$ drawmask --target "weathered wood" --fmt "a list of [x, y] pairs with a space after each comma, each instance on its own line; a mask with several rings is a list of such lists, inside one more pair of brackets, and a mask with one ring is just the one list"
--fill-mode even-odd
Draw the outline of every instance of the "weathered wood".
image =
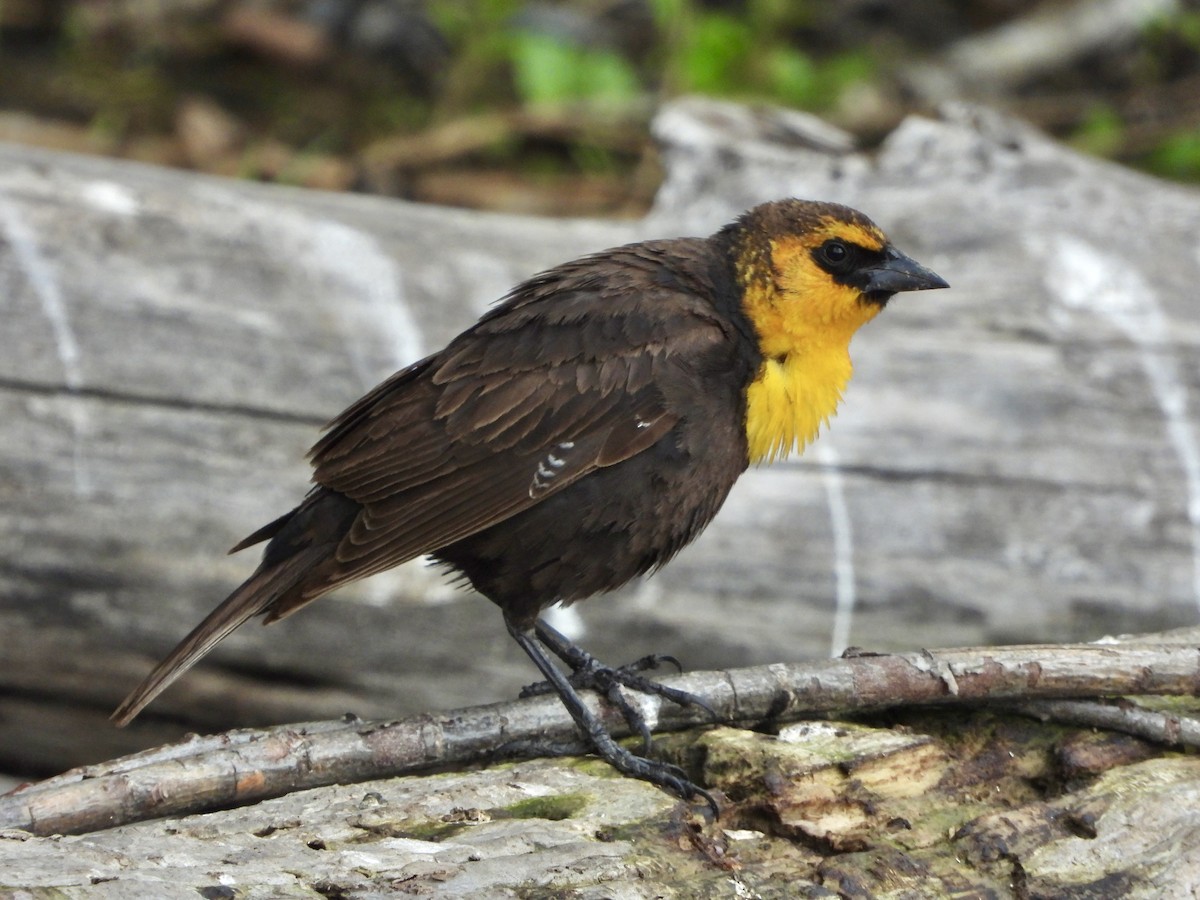
[[[669, 650], [694, 669], [753, 664], [827, 653], [833, 632], [870, 649], [1075, 639], [1182, 624], [1196, 620], [1200, 461], [1195, 422], [1199, 195], [1071, 153], [1013, 124], [970, 109], [904, 124], [874, 157], [840, 151], [826, 133], [809, 149], [807, 119], [686, 100], [659, 115], [668, 177], [653, 215], [641, 223], [563, 222], [509, 218], [350, 196], [317, 195], [16, 148], [0, 148], [0, 664], [0, 769], [46, 772], [123, 753], [185, 731], [334, 716], [348, 709], [371, 718], [501, 699], [534, 676], [485, 602], [447, 587], [438, 573], [413, 565], [342, 593], [269, 630], [248, 626], [153, 706], [145, 723], [126, 733], [109, 733], [101, 717], [149, 665], [253, 567], [253, 559], [223, 557], [223, 549], [300, 498], [309, 472], [301, 459], [319, 424], [397, 366], [442, 343], [520, 277], [570, 256], [640, 237], [706, 233], [756, 201], [790, 194], [839, 200], [862, 208], [954, 285], [951, 291], [900, 299], [854, 343], [858, 372], [831, 436], [800, 461], [747, 473], [712, 529], [657, 577], [616, 596], [579, 605], [585, 644], [607, 660]], [[848, 631], [835, 624], [834, 597], [854, 605]]]
[[[672, 739], [680, 756], [702, 761], [705, 781], [734, 801], [718, 825], [691, 820], [667, 795], [644, 783], [614, 776], [602, 762], [539, 760], [453, 773], [318, 788], [234, 810], [132, 825], [76, 837], [35, 837], [26, 832], [0, 831], [3, 884], [39, 896], [165, 900], [234, 894], [242, 898], [424, 895], [451, 898], [558, 896], [630, 898], [729, 896], [776, 898], [813, 897], [1117, 897], [1145, 900], [1192, 897], [1200, 874], [1200, 761], [1116, 737], [985, 713], [968, 717], [924, 711], [884, 723], [808, 722], [782, 728], [777, 736], [723, 728]], [[1063, 764], [1064, 753], [1078, 758], [1085, 743], [1091, 751], [1088, 778]]]
[[[0, 798], [0, 828], [23, 828], [39, 834], [80, 833], [152, 818], [183, 815], [237, 806], [311, 787], [350, 783], [509, 756], [539, 744], [583, 750], [576, 727], [555, 696], [383, 723], [325, 722], [199, 738], [100, 765], [80, 768]], [[1200, 656], [1192, 630], [1189, 642], [1165, 643], [1152, 636], [1109, 644], [926, 651], [910, 655], [876, 655], [688, 675], [663, 681], [699, 697], [726, 724], [775, 726], [818, 714], [930, 704], [999, 702], [1017, 698], [1026, 714], [1051, 717], [1055, 708], [1034, 703], [1037, 699], [1132, 694], [1194, 696], [1200, 692]], [[665, 732], [712, 722], [704, 708], [678, 706], [654, 694], [638, 698], [644, 720]], [[1200, 729], [1191, 719], [1174, 717], [1175, 728], [1159, 728], [1156, 738], [1172, 746], [1200, 747]], [[592, 704], [616, 736], [630, 731], [616, 710]], [[1107, 716], [1103, 724], [1120, 729], [1136, 717]], [[1081, 711], [1076, 707], [1063, 711], [1076, 723]]]

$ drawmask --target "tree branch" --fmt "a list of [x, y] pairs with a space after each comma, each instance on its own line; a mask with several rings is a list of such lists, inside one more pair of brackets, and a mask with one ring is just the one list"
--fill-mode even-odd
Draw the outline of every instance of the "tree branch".
[[[353, 719], [241, 731], [185, 741], [99, 765], [80, 768], [0, 797], [0, 828], [21, 828], [38, 834], [81, 833], [152, 818], [182, 815], [247, 804], [295, 791], [335, 783], [351, 783], [500, 758], [538, 746], [582, 747], [570, 719], [556, 697], [543, 697], [377, 723]], [[915, 705], [1145, 695], [1196, 695], [1200, 688], [1200, 629], [1099, 644], [974, 648], [895, 655], [858, 655], [837, 659], [675, 676], [662, 682], [703, 697], [724, 720], [744, 725], [785, 723], [817, 714]], [[708, 722], [703, 710], [676, 707], [656, 696], [631, 696], [655, 731], [676, 730]], [[593, 699], [616, 735], [625, 733], [623, 718]], [[1194, 738], [1189, 728], [1158, 729], [1174, 743]], [[1139, 733], [1154, 739], [1153, 728]]]
[[1044, 721], [1116, 731], [1168, 746], [1200, 748], [1200, 719], [1148, 709], [1126, 699], [1105, 701], [1089, 700], [1032, 700], [1007, 707], [1017, 713]]

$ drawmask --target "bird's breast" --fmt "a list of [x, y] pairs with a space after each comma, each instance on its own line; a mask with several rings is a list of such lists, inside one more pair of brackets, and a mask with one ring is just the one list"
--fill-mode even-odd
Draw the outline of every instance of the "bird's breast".
[[787, 457], [793, 451], [800, 451], [816, 437], [820, 429], [836, 411], [852, 372], [848, 349], [839, 347], [810, 347], [802, 352], [793, 352], [781, 358], [766, 358], [747, 389], [746, 427], [749, 463], [769, 462]]

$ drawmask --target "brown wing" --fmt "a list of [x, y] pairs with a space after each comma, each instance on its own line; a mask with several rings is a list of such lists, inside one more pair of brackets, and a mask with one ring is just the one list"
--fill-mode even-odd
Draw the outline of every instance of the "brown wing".
[[[679, 421], [662, 389], [665, 381], [677, 382], [726, 336], [717, 318], [692, 285], [669, 279], [630, 278], [631, 267], [662, 268], [643, 246], [565, 266], [523, 286], [500, 307], [437, 354], [394, 376], [339, 417], [311, 453], [317, 483], [359, 502], [363, 507], [320, 580], [271, 612], [274, 619], [342, 583], [367, 576], [458, 540], [516, 514], [600, 467], [622, 462], [664, 438]], [[623, 264], [604, 277], [595, 274], [618, 253]]]

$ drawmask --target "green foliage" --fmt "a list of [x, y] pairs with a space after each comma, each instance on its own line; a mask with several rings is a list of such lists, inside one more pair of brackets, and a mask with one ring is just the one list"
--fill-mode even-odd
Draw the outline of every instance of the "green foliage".
[[812, 110], [823, 110], [833, 107], [848, 86], [869, 80], [874, 75], [874, 66], [869, 57], [862, 53], [847, 53], [836, 55], [817, 64], [809, 57], [792, 47], [776, 47], [768, 57], [770, 95], [787, 104]]
[[518, 96], [526, 105], [551, 105], [577, 101], [589, 101], [614, 104], [633, 99], [641, 92], [637, 77], [630, 64], [615, 52], [572, 45], [541, 34], [518, 32], [511, 37], [510, 50], [514, 81]]
[[[615, 50], [581, 45], [550, 35], [511, 28], [522, 5], [518, 0], [497, 0], [477, 6], [477, 15], [467, 14], [460, 4], [432, 4], [431, 13], [456, 49], [459, 93], [476, 94], [483, 105], [494, 105], [507, 84], [511, 99], [526, 105], [551, 105], [585, 101], [619, 106], [660, 88], [669, 94], [694, 93], [758, 99], [820, 111], [835, 106], [847, 85], [874, 77], [876, 67], [870, 56], [860, 51], [815, 56], [800, 49], [795, 36], [808, 23], [810, 4], [796, 0], [748, 0], [738, 14], [706, 9], [696, 0], [651, 0], [660, 36], [654, 64], [642, 71]], [[451, 99], [451, 106], [471, 106], [462, 95]]]
[[1125, 140], [1126, 126], [1120, 115], [1108, 104], [1096, 104], [1087, 111], [1082, 122], [1071, 138], [1072, 145], [1085, 152], [1101, 156], [1112, 156], [1120, 149]]
[[1149, 154], [1146, 165], [1149, 170], [1165, 177], [1188, 181], [1200, 181], [1200, 129], [1182, 131], [1170, 136]]
[[807, 20], [808, 4], [781, 0], [748, 0], [743, 16], [735, 17], [724, 12], [702, 10], [694, 0], [653, 0], [665, 43], [662, 62], [670, 92], [695, 92], [721, 96], [748, 97], [819, 111], [835, 106], [846, 86], [873, 77], [876, 66], [864, 52], [836, 53], [820, 58], [800, 50], [792, 36]]
[[747, 82], [747, 69], [754, 50], [754, 36], [748, 22], [719, 13], [711, 13], [690, 18], [689, 27], [682, 28], [680, 34], [669, 37], [668, 66], [681, 76], [684, 90], [713, 94], [729, 93], [730, 89]]

